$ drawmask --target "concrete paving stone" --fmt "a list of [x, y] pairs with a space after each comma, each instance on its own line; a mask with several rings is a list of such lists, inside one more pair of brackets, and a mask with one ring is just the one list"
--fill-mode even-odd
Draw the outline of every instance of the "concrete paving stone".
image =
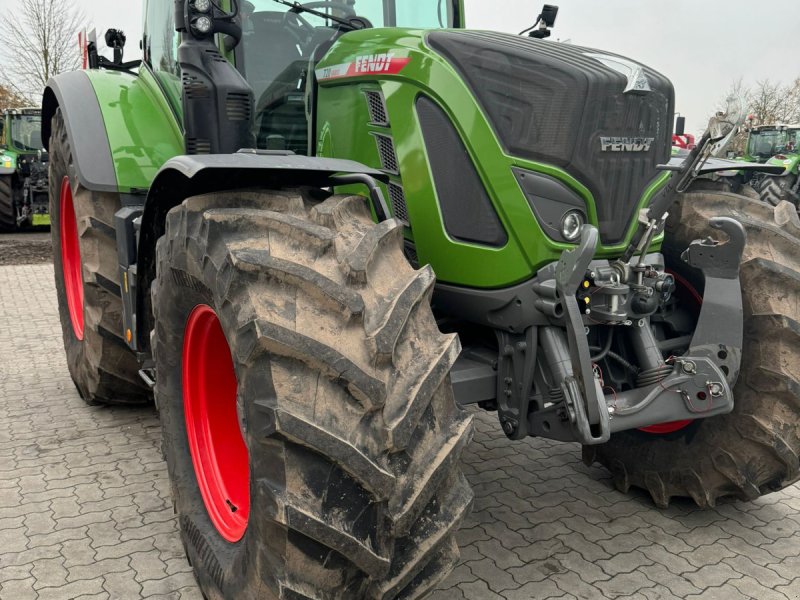
[[36, 581], [34, 577], [23, 579], [17, 579], [4, 582], [0, 585], [0, 598], [6, 598], [16, 600], [38, 600], [39, 596], [33, 587]]
[[69, 570], [68, 581], [75, 581], [92, 578], [93, 576], [104, 575], [115, 573], [123, 573], [130, 570], [131, 557], [127, 556], [120, 557], [100, 559], [88, 565], [73, 566]]
[[147, 580], [142, 583], [142, 597], [149, 598], [150, 596], [168, 593], [192, 585], [196, 585], [192, 574], [188, 572], [184, 572], [171, 575], [158, 580]]
[[142, 586], [136, 579], [136, 571], [128, 569], [124, 571], [108, 573], [104, 575], [104, 580], [103, 588], [108, 593], [111, 598], [139, 598], [142, 594]]
[[703, 544], [696, 547], [691, 550], [678, 554], [696, 567], [701, 567], [718, 563], [724, 559], [736, 556], [736, 552], [730, 548], [726, 547], [724, 543], [712, 543], [708, 544]]
[[647, 588], [655, 586], [656, 582], [649, 580], [641, 571], [637, 570], [630, 573], [622, 573], [617, 575], [606, 581], [599, 581], [595, 584], [607, 598], [626, 598], [636, 593], [640, 593]]
[[611, 578], [619, 574], [632, 572], [642, 565], [649, 565], [653, 562], [644, 554], [638, 550], [634, 550], [629, 552], [621, 552], [612, 556], [611, 558], [597, 561], [596, 565]]
[[103, 577], [96, 577], [90, 580], [82, 580], [69, 583], [63, 586], [46, 588], [38, 590], [38, 600], [71, 600], [78, 596], [90, 594], [97, 594], [103, 591], [102, 587], [104, 583]]
[[31, 564], [28, 564], [26, 565], [21, 565], [0, 567], [0, 584], [1, 584], [7, 581], [28, 579], [31, 575], [31, 571], [35, 565]]
[[647, 566], [641, 566], [637, 569], [648, 578], [647, 579], [667, 588], [675, 595], [679, 597], [684, 597], [688, 595], [702, 591], [702, 589], [684, 577], [685, 576], [676, 575], [670, 571], [663, 565], [655, 563]]
[[753, 597], [743, 593], [729, 582], [718, 587], [710, 587], [698, 594], [688, 596], [685, 600], [761, 600], [757, 597]]
[[484, 558], [484, 559], [466, 564], [470, 570], [478, 579], [482, 581], [494, 592], [499, 593], [506, 590], [519, 588], [521, 584], [518, 579], [514, 577], [515, 569], [505, 569], [498, 567], [493, 560]]
[[[505, 591], [501, 596], [506, 600], [522, 600], [541, 599], [559, 597], [563, 597], [565, 594], [564, 590], [560, 589], [553, 580], [544, 580], [542, 581], [535, 581], [527, 583], [517, 589]], [[483, 596], [469, 596], [465, 595], [468, 600], [483, 600]]]
[[[183, 552], [177, 529], [165, 466], [160, 453], [160, 427], [153, 407], [114, 408], [88, 407], [79, 399], [66, 370], [52, 284], [52, 266], [0, 267], [0, 424], [0, 552], [0, 599], [5, 600], [50, 599], [89, 600], [202, 600]], [[462, 561], [430, 600], [520, 600], [625, 598], [632, 600], [669, 600], [673, 598], [800, 600], [800, 489], [796, 486], [748, 503], [726, 503], [704, 512], [685, 500], [674, 501], [669, 509], [658, 510], [646, 492], [619, 493], [604, 469], [582, 465], [578, 446], [534, 439], [511, 443], [501, 433], [494, 414], [475, 411], [476, 441], [465, 451], [463, 462], [476, 494], [475, 509], [456, 538], [462, 547]], [[14, 324], [22, 321], [30, 324], [22, 332]]]
[[34, 588], [36, 590], [47, 587], [56, 587], [66, 585], [68, 576], [72, 573], [64, 567], [65, 559], [60, 556], [56, 558], [37, 561], [32, 569], [31, 574], [35, 579]]
[[785, 578], [772, 568], [756, 564], [749, 556], [737, 555], [724, 559], [722, 562], [729, 565], [737, 572], [770, 588], [789, 583], [794, 575], [800, 574], [800, 572], [795, 571], [793, 575]]
[[736, 572], [730, 565], [720, 562], [721, 563], [704, 566], [693, 572], [686, 573], [685, 577], [695, 585], [701, 589], [712, 587], [720, 586], [729, 580], [738, 578], [742, 576], [741, 574]]

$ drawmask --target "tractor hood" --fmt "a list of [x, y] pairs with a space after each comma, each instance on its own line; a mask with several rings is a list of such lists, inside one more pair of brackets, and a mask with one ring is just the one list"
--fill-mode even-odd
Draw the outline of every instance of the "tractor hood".
[[505, 149], [509, 155], [562, 168], [590, 190], [595, 200], [601, 239], [604, 244], [615, 244], [623, 240], [646, 189], [659, 174], [656, 166], [669, 160], [674, 106], [674, 90], [669, 80], [654, 70], [626, 58], [607, 52], [565, 44], [491, 32], [459, 31], [435, 31], [427, 34], [427, 44], [454, 67], [471, 90]]

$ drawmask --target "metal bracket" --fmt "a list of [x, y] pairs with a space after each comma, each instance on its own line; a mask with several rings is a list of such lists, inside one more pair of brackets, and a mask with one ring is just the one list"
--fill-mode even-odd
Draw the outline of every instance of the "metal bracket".
[[497, 396], [498, 416], [504, 432], [510, 439], [519, 440], [528, 436], [528, 409], [532, 390], [538, 340], [538, 327], [529, 327], [523, 334], [517, 335], [498, 330], [496, 331], [499, 349], [497, 369]]
[[375, 214], [379, 222], [383, 222], [391, 217], [390, 211], [383, 195], [382, 191], [378, 186], [374, 178], [367, 174], [363, 173], [349, 173], [335, 176], [330, 179], [334, 185], [339, 185], [362, 184], [367, 187], [369, 192]]
[[[575, 426], [578, 439], [582, 444], [596, 444], [608, 441], [610, 434], [609, 416], [605, 401], [596, 384], [592, 368], [591, 355], [580, 310], [576, 298], [577, 291], [595, 254], [599, 237], [597, 229], [590, 225], [584, 225], [581, 234], [581, 242], [575, 250], [563, 252], [557, 265], [555, 275], [557, 291], [564, 309], [564, 315], [574, 379], [566, 379], [560, 382], [567, 401], [572, 397], [576, 418]], [[591, 432], [591, 425], [600, 426], [597, 436]]]
[[705, 290], [701, 311], [688, 354], [706, 356], [719, 366], [730, 386], [735, 384], [740, 370], [743, 341], [743, 309], [739, 271], [742, 255], [747, 239], [746, 231], [741, 223], [729, 217], [718, 217], [710, 220], [710, 226], [725, 232], [730, 240], [722, 243], [710, 239], [693, 241], [682, 257], [689, 265], [702, 271], [705, 277]]

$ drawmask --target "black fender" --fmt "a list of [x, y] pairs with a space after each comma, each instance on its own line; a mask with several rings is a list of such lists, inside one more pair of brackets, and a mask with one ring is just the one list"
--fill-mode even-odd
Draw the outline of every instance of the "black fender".
[[73, 163], [77, 172], [72, 173], [84, 188], [102, 192], [118, 192], [117, 179], [101, 108], [92, 82], [85, 71], [72, 71], [55, 76], [48, 81], [42, 100], [42, 142], [49, 152], [52, 119], [57, 109], [61, 107], [73, 155]]
[[[138, 317], [128, 314], [124, 316], [125, 327], [133, 330], [132, 340], [128, 343], [135, 350], [149, 355], [149, 333], [153, 326], [150, 302], [150, 287], [155, 278], [155, 250], [158, 239], [164, 234], [167, 212], [190, 197], [209, 193], [242, 189], [276, 189], [298, 187], [330, 188], [334, 185], [363, 184], [367, 186], [374, 205], [385, 204], [381, 191], [375, 184], [375, 179], [385, 184], [390, 179], [385, 173], [350, 160], [302, 156], [280, 151], [243, 150], [233, 154], [178, 156], [165, 163], [156, 176], [141, 210], [123, 209], [125, 220], [118, 218], [116, 226], [121, 265], [124, 270], [123, 257], [127, 248], [136, 248], [134, 256], [129, 256], [128, 265], [135, 265], [135, 271], [129, 271], [127, 281], [135, 281], [135, 285], [130, 286], [130, 302]], [[139, 230], [138, 243], [132, 242], [135, 229]], [[138, 228], [133, 222], [138, 219], [142, 219]], [[384, 209], [375, 207], [378, 215]]]

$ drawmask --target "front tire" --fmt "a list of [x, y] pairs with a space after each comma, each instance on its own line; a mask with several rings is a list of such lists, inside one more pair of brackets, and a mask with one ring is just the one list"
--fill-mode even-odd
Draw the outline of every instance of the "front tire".
[[16, 214], [13, 195], [12, 176], [8, 175], [0, 176], [0, 232], [9, 232], [16, 229]]
[[89, 404], [136, 404], [150, 401], [150, 394], [138, 374], [139, 367], [135, 356], [123, 340], [122, 305], [118, 274], [116, 241], [113, 226], [113, 215], [121, 206], [116, 194], [91, 192], [69, 176], [74, 170], [72, 153], [61, 109], [53, 116], [50, 146], [50, 169], [49, 173], [51, 236], [54, 258], [54, 273], [61, 325], [69, 372], [82, 398]]
[[606, 445], [584, 447], [584, 458], [588, 465], [597, 460], [612, 472], [618, 490], [625, 492], [632, 486], [647, 489], [658, 506], [667, 507], [671, 497], [691, 497], [701, 507], [713, 506], [721, 499], [731, 497], [747, 501], [790, 485], [800, 477], [800, 306], [800, 223], [795, 208], [786, 202], [774, 207], [736, 195], [719, 193], [689, 193], [682, 196], [670, 212], [664, 249], [668, 264], [678, 262], [680, 254], [693, 240], [720, 236], [707, 225], [711, 217], [731, 216], [745, 225], [748, 236], [740, 270], [744, 315], [744, 342], [740, 376], [734, 390], [735, 405], [731, 414], [695, 421], [676, 431], [661, 435], [637, 431], [615, 433]]
[[[203, 593], [209, 598], [359, 600], [422, 597], [448, 573], [459, 557], [454, 533], [471, 506], [472, 494], [459, 466], [459, 456], [472, 435], [471, 419], [455, 405], [448, 373], [460, 350], [457, 337], [440, 334], [429, 305], [434, 279], [430, 268], [415, 272], [402, 257], [402, 229], [394, 220], [374, 225], [361, 197], [333, 197], [315, 205], [306, 193], [244, 191], [193, 197], [169, 212], [165, 234], [157, 245], [157, 277], [152, 289], [155, 320], [156, 397], [163, 430], [164, 448], [184, 545]], [[213, 388], [217, 414], [209, 419], [196, 409], [205, 389]], [[217, 342], [197, 346], [198, 332], [208, 331], [219, 326]], [[214, 467], [226, 444], [240, 449], [229, 454], [224, 473]], [[214, 447], [209, 453], [199, 448], [197, 430]], [[206, 377], [203, 365], [216, 365], [212, 377]]]

